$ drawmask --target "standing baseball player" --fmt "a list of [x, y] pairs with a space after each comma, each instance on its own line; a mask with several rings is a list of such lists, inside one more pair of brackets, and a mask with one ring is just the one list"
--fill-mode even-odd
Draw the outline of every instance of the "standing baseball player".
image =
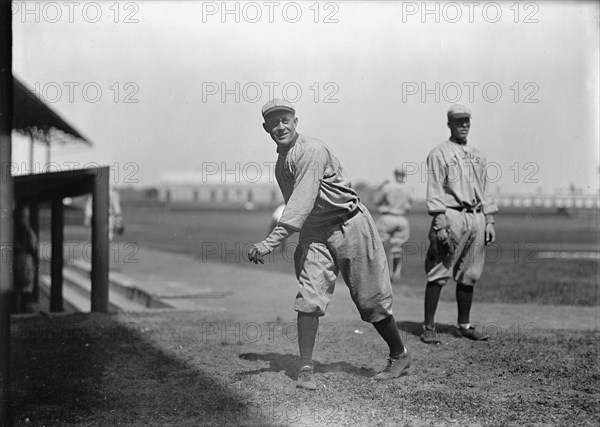
[[410, 235], [410, 224], [405, 214], [409, 212], [411, 208], [412, 198], [409, 190], [406, 184], [406, 173], [400, 169], [394, 170], [395, 182], [385, 181], [375, 194], [374, 201], [377, 206], [380, 216], [376, 219], [376, 224], [387, 254], [388, 264], [390, 268], [390, 276], [391, 280], [399, 279], [401, 274], [403, 245], [408, 239]]
[[440, 340], [435, 330], [434, 318], [441, 290], [451, 277], [456, 281], [456, 295], [458, 311], [458, 327], [461, 335], [474, 340], [485, 340], [489, 337], [470, 323], [470, 313], [474, 286], [482, 273], [485, 255], [485, 246], [495, 242], [494, 214], [498, 211], [496, 204], [491, 196], [489, 183], [486, 176], [486, 160], [480, 151], [466, 143], [471, 123], [471, 112], [466, 106], [454, 105], [447, 112], [448, 125], [451, 135], [449, 139], [434, 148], [429, 154], [427, 160], [427, 206], [429, 214], [433, 217], [429, 233], [430, 244], [425, 263], [427, 282], [424, 307], [425, 317], [421, 339], [426, 343], [439, 344]]
[[[109, 242], [113, 241], [115, 231], [120, 235], [122, 235], [124, 231], [124, 224], [123, 220], [119, 194], [115, 188], [111, 187], [109, 189], [109, 211], [108, 224]], [[90, 225], [92, 221], [92, 197], [90, 196], [87, 200], [84, 210], [84, 225]]]
[[263, 258], [294, 232], [301, 232], [294, 256], [296, 275], [300, 287], [294, 303], [297, 316], [300, 363], [297, 387], [316, 390], [312, 356], [320, 317], [324, 315], [333, 293], [337, 276], [340, 272], [350, 291], [351, 297], [364, 321], [372, 323], [389, 347], [388, 365], [373, 378], [377, 380], [393, 379], [408, 371], [412, 357], [403, 344], [392, 313], [392, 291], [384, 249], [370, 213], [360, 201], [338, 160], [322, 141], [300, 134], [296, 130], [298, 120], [293, 106], [285, 100], [273, 99], [262, 107], [263, 127], [277, 145], [278, 156], [275, 169], [275, 174], [286, 204], [278, 224], [266, 239], [250, 247], [248, 258], [255, 263], [264, 263]]

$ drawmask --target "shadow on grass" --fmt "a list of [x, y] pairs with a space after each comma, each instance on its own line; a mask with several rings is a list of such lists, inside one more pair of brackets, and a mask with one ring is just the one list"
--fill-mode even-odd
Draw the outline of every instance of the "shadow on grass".
[[[422, 322], [402, 321], [397, 321], [396, 323], [399, 330], [410, 334], [415, 336], [420, 337], [423, 331]], [[435, 323], [435, 328], [438, 333], [445, 334], [449, 334], [454, 336], [458, 336], [458, 333], [456, 325], [439, 323]]]
[[[11, 322], [11, 425], [205, 425], [235, 424], [247, 419], [249, 408], [245, 400], [223, 381], [194, 368], [158, 347], [146, 338], [140, 324], [120, 324], [108, 315], [75, 314], [77, 315], [52, 316], [52, 321], [41, 317], [22, 318]], [[261, 419], [259, 425], [271, 425], [273, 420]]]
[[[265, 372], [282, 372], [291, 379], [296, 380], [298, 375], [299, 365], [300, 360], [298, 356], [287, 354], [270, 353], [261, 354], [255, 353], [246, 353], [239, 356], [242, 359], [252, 361], [265, 361], [269, 362], [269, 367], [243, 372], [238, 375], [242, 376], [256, 375]], [[372, 370], [360, 368], [346, 362], [322, 363], [315, 361], [313, 363], [315, 373], [344, 372], [363, 377], [370, 377], [375, 374]]]

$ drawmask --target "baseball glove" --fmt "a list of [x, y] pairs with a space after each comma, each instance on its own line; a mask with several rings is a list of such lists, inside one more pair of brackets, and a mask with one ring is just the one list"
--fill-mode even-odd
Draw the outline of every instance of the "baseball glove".
[[448, 235], [447, 239], [440, 243], [442, 244], [442, 245], [447, 251], [451, 256], [453, 256], [459, 244], [459, 239], [457, 235], [452, 231], [449, 225], [445, 227]]

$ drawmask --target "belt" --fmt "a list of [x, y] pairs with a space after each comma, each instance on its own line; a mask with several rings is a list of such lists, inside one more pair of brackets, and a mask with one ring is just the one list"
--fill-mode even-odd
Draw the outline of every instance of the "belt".
[[326, 226], [334, 226], [343, 224], [361, 212], [360, 208], [358, 206], [353, 209], [353, 210], [346, 214], [340, 217], [334, 219], [324, 224]]
[[459, 207], [448, 206], [448, 208], [459, 211], [469, 213], [477, 213], [482, 212], [483, 208], [481, 204], [477, 206], [471, 207], [467, 206]]

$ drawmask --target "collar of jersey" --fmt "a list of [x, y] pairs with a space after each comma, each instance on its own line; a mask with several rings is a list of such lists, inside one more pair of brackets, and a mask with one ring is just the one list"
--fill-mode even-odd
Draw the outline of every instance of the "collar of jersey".
[[448, 139], [450, 140], [449, 141], [461, 146], [466, 146], [468, 141], [466, 139], [464, 143], [459, 142], [453, 139], [453, 137], [452, 137]]

